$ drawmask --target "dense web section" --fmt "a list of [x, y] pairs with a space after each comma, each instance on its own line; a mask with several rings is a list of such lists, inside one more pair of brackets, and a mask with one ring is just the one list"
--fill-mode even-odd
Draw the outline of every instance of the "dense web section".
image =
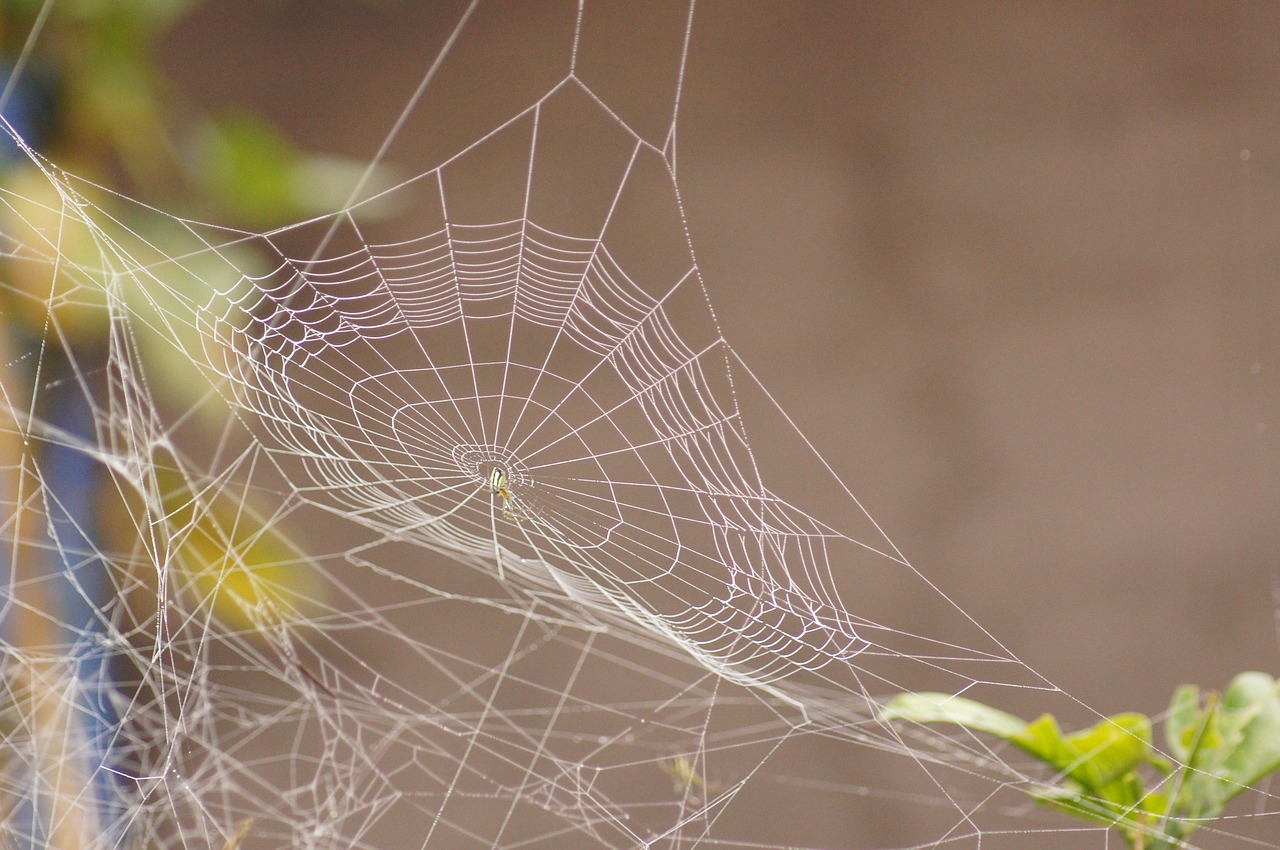
[[[6, 597], [4, 818], [7, 846], [181, 847], [1116, 847], [1105, 826], [1062, 828], [1027, 796], [1053, 779], [1019, 752], [952, 727], [885, 722], [881, 705], [901, 690], [939, 691], [997, 701], [1009, 693], [1069, 701], [959, 609], [899, 552], [785, 416], [721, 332], [691, 251], [677, 181], [676, 118], [693, 10], [674, 33], [661, 121], [631, 120], [585, 69], [594, 5], [568, 8], [554, 74], [538, 92], [394, 187], [358, 196], [334, 215], [268, 233], [244, 233], [175, 218], [108, 193], [28, 151], [47, 193], [3, 200], [31, 229], [3, 236], [9, 261], [44, 287], [12, 287], [33, 310], [47, 313], [42, 339], [10, 341], [5, 358], [33, 374], [34, 398], [6, 387], [5, 540], [12, 553]], [[785, 434], [818, 473], [798, 494], [775, 493], [751, 434]], [[417, 119], [441, 122], [429, 97], [473, 24], [467, 12], [370, 166], [395, 157], [393, 142]], [[60, 463], [86, 463], [107, 481], [107, 530], [83, 527], [82, 493], [55, 484]], [[392, 201], [403, 209], [396, 228], [371, 232], [364, 211]], [[86, 349], [70, 316], [102, 316], [102, 339]], [[1258, 791], [1242, 830], [1272, 821], [1273, 799]], [[900, 602], [907, 588], [930, 599], [926, 630]], [[1238, 846], [1230, 818], [1193, 846]], [[176, 404], [164, 384], [200, 380]], [[49, 412], [83, 407], [79, 430]], [[123, 208], [156, 224], [122, 227]], [[174, 359], [196, 371], [166, 372]]]

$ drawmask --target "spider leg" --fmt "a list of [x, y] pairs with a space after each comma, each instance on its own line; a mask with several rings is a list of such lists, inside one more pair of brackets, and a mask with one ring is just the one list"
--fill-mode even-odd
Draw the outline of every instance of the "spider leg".
[[[491, 530], [494, 543], [495, 559], [498, 572], [498, 577], [500, 582], [505, 582], [505, 575], [500, 544], [498, 534], [496, 509], [492, 499], [490, 499], [490, 508]], [[504, 512], [505, 510], [505, 499], [504, 501]]]

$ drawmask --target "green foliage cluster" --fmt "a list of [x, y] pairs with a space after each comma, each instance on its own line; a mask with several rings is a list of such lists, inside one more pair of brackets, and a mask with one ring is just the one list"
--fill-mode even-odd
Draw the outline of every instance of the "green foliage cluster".
[[1176, 690], [1163, 720], [1164, 754], [1154, 747], [1152, 718], [1135, 712], [1113, 715], [1086, 729], [1064, 734], [1054, 716], [1046, 714], [1030, 722], [973, 700], [940, 693], [906, 693], [892, 699], [883, 711], [884, 720], [953, 724], [1000, 738], [1030, 754], [1056, 772], [1052, 781], [1033, 790], [1033, 797], [1067, 814], [1115, 828], [1134, 850], [1164, 850], [1182, 846], [1194, 831], [1221, 815], [1229, 801], [1280, 768], [1280, 682], [1264, 672], [1245, 672], [1236, 676], [1221, 695], [1184, 684]]
[[[0, 52], [12, 66], [21, 60], [19, 83], [33, 77], [53, 82], [52, 114], [41, 118], [52, 130], [39, 151], [64, 168], [175, 213], [242, 227], [267, 228], [330, 212], [343, 206], [365, 170], [364, 162], [299, 149], [279, 128], [261, 116], [241, 109], [206, 112], [176, 94], [155, 62], [155, 43], [179, 20], [201, 4], [201, 0], [61, 0], [47, 9], [43, 0], [0, 0]], [[385, 187], [385, 168], [372, 181]], [[26, 42], [34, 32], [33, 51]]]

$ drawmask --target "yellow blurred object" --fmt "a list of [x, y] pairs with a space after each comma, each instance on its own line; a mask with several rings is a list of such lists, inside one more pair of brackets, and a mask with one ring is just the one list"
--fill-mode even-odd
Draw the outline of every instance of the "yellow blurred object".
[[673, 777], [675, 790], [694, 799], [707, 799], [719, 790], [718, 785], [708, 782], [697, 770], [692, 760], [684, 755], [678, 755], [662, 763], [663, 770]]
[[140, 541], [156, 549], [149, 560], [169, 570], [169, 584], [175, 592], [193, 597], [199, 607], [208, 606], [218, 621], [231, 630], [254, 631], [303, 622], [323, 605], [326, 590], [306, 558], [277, 528], [272, 518], [255, 511], [246, 495], [221, 483], [197, 489], [171, 456], [159, 456], [152, 467], [145, 498], [113, 499], [103, 510], [110, 527], [122, 543]]
[[245, 818], [238, 826], [235, 832], [229, 836], [223, 846], [223, 850], [238, 850], [253, 824], [253, 818]]
[[70, 199], [33, 163], [10, 170], [4, 183], [0, 211], [0, 228], [7, 244], [21, 246], [6, 258], [6, 317], [38, 331], [50, 322], [66, 335], [81, 343], [103, 338], [108, 330], [107, 294], [106, 287], [112, 272], [104, 267], [99, 238]]

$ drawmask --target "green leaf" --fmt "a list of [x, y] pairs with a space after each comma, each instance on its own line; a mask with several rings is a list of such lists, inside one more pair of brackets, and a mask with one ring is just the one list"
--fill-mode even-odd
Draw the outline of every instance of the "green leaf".
[[1109, 801], [1101, 799], [1087, 792], [1072, 782], [1037, 790], [1031, 796], [1039, 802], [1053, 807], [1067, 814], [1093, 822], [1126, 829], [1126, 807], [1119, 807]]
[[195, 135], [188, 149], [187, 167], [191, 176], [203, 193], [240, 222], [252, 225], [276, 224], [297, 212], [292, 179], [300, 154], [291, 142], [269, 122], [248, 112], [232, 111], [206, 121]]
[[[885, 720], [902, 719], [924, 723], [945, 722], [997, 736], [1017, 746], [1077, 783], [1086, 791], [1106, 798], [1109, 786], [1151, 760], [1151, 720], [1144, 715], [1136, 713], [1117, 714], [1087, 729], [1065, 736], [1053, 715], [1046, 714], [1031, 723], [978, 702], [942, 693], [908, 693], [899, 695], [887, 704], [883, 716]], [[1121, 796], [1127, 801], [1132, 795], [1127, 792]]]
[[923, 692], [898, 694], [884, 708], [882, 718], [887, 721], [899, 719], [922, 723], [946, 722], [954, 724], [1009, 740], [1026, 728], [1026, 722], [1015, 716], [975, 701], [944, 693]]
[[1069, 745], [1056, 720], [1051, 714], [1045, 714], [1026, 726], [1021, 732], [1011, 737], [1010, 741], [1025, 751], [1041, 760], [1061, 773], [1069, 775], [1074, 768], [1078, 767], [1079, 753]]
[[[177, 18], [188, 12], [202, 0], [131, 0], [125, 4], [111, 0], [70, 0], [56, 5], [56, 13], [68, 18], [77, 19], [99, 26], [106, 22], [120, 21], [149, 34], [168, 26]], [[37, 0], [21, 0], [21, 5], [37, 8], [42, 4]]]
[[298, 217], [328, 214], [346, 208], [358, 186], [360, 198], [369, 199], [355, 207], [361, 220], [381, 219], [397, 212], [397, 205], [388, 197], [377, 197], [391, 188], [396, 176], [391, 168], [382, 165], [368, 173], [368, 164], [355, 159], [302, 152], [270, 122], [250, 113], [231, 111], [205, 121], [187, 144], [186, 168], [192, 180], [199, 186], [205, 196], [216, 203], [222, 213], [232, 215], [238, 223], [263, 226], [278, 224]]
[[1070, 774], [1088, 787], [1100, 790], [1135, 770], [1147, 760], [1151, 749], [1152, 727], [1149, 717], [1138, 713], [1124, 713], [1107, 718], [1089, 729], [1074, 733], [1067, 737], [1068, 746], [1077, 753], [1079, 766]]
[[393, 167], [382, 164], [366, 175], [368, 164], [359, 159], [313, 154], [307, 154], [300, 157], [291, 175], [291, 191], [299, 212], [308, 215], [327, 214], [347, 207], [358, 185], [358, 199], [350, 211], [359, 221], [366, 222], [387, 219], [404, 211], [404, 200], [401, 195], [388, 192], [402, 176]]
[[1280, 687], [1271, 675], [1258, 672], [1244, 672], [1235, 677], [1221, 698], [1211, 693], [1202, 706], [1199, 689], [1183, 685], [1174, 695], [1165, 729], [1170, 749], [1184, 764], [1172, 784], [1174, 797], [1169, 809], [1168, 835], [1183, 839], [1206, 822], [1219, 816], [1229, 801], [1280, 767]]
[[1268, 674], [1257, 672], [1244, 672], [1235, 678], [1224, 693], [1222, 702], [1224, 725], [1229, 727], [1228, 738], [1234, 742], [1234, 749], [1223, 758], [1220, 774], [1226, 783], [1234, 783], [1238, 786], [1231, 796], [1251, 786], [1280, 767], [1280, 683]]
[[1164, 732], [1168, 747], [1172, 755], [1181, 762], [1185, 763], [1189, 760], [1197, 730], [1200, 724], [1200, 689], [1193, 685], [1183, 685], [1175, 690], [1165, 719]]
[[1052, 715], [1044, 715], [1013, 738], [1012, 742], [1059, 771], [1066, 778], [1061, 786], [1036, 796], [1071, 813], [1109, 823], [1121, 822], [1142, 809], [1143, 800], [1148, 796], [1137, 770], [1143, 764], [1151, 760], [1151, 724], [1148, 717], [1136, 713], [1126, 713], [1107, 718], [1090, 728], [1064, 736]]

